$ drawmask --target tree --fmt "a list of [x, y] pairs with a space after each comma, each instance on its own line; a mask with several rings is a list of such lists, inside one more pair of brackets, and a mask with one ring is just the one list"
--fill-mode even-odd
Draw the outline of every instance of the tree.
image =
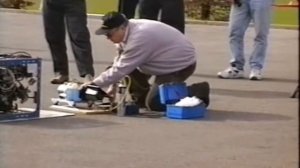
[[185, 2], [185, 11], [186, 15], [188, 18], [204, 20], [227, 21], [228, 21], [229, 14], [230, 8], [230, 2], [229, 4], [228, 0], [184, 0]]

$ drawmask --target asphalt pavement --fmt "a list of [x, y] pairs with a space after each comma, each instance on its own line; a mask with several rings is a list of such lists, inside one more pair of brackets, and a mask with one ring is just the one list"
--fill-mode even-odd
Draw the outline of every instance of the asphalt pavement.
[[[292, 99], [290, 96], [298, 84], [299, 66], [299, 39], [298, 30], [274, 29], [270, 31], [269, 45], [264, 72], [264, 81], [251, 81], [247, 79], [233, 80], [220, 79], [216, 77], [217, 72], [227, 67], [229, 59], [228, 30], [226, 26], [186, 24], [186, 35], [192, 42], [197, 50], [198, 65], [195, 73], [186, 83], [209, 81], [211, 88], [211, 103], [208, 109], [208, 115], [200, 120], [171, 120], [159, 115], [148, 115], [136, 117], [120, 117], [113, 115], [86, 115], [0, 124], [0, 168], [184, 168], [297, 168], [299, 164], [299, 99]], [[0, 53], [6, 53], [20, 51], [26, 51], [34, 57], [42, 58], [42, 109], [48, 110], [51, 103], [50, 98], [57, 96], [56, 86], [50, 84], [49, 80], [53, 76], [51, 56], [43, 34], [42, 15], [0, 11]], [[112, 60], [115, 55], [114, 45], [103, 36], [95, 36], [93, 32], [101, 25], [101, 21], [96, 17], [91, 17], [88, 21], [91, 37], [96, 73], [99, 74]], [[253, 47], [254, 29], [249, 27], [245, 39], [245, 52], [248, 59]], [[68, 46], [71, 77], [79, 79], [73, 56]], [[245, 68], [247, 76], [249, 69], [248, 63]]]

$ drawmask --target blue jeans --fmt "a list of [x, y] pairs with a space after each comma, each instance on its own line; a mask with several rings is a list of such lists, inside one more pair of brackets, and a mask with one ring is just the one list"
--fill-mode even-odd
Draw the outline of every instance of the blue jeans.
[[245, 64], [244, 51], [244, 36], [250, 22], [253, 21], [255, 32], [254, 44], [254, 48], [249, 60], [250, 68], [259, 70], [263, 68], [264, 63], [266, 55], [267, 44], [267, 40], [269, 32], [271, 18], [272, 6], [274, 0], [241, 0], [242, 5], [239, 7], [235, 5], [232, 5], [230, 13], [229, 24], [229, 40], [231, 52], [232, 59], [231, 60], [231, 65], [241, 70], [243, 70]]

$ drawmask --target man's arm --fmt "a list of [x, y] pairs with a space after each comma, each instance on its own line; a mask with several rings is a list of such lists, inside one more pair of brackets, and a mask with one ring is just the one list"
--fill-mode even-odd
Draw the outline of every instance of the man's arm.
[[101, 87], [104, 87], [113, 84], [117, 82], [124, 77], [129, 74], [135, 69], [142, 64], [147, 61], [148, 56], [151, 51], [152, 50], [148, 47], [144, 47], [148, 45], [148, 41], [144, 40], [139, 40], [131, 39], [130, 43], [125, 47], [123, 52], [120, 56], [120, 57], [117, 61], [113, 63], [112, 67], [103, 72], [97, 77], [92, 82]]

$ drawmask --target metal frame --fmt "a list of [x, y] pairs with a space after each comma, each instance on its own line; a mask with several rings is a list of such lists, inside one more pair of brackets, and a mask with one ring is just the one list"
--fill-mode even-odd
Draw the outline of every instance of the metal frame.
[[27, 109], [27, 110], [20, 108], [21, 109], [18, 108], [16, 112], [10, 112], [2, 114], [0, 112], [0, 121], [7, 120], [20, 120], [28, 118], [39, 117], [40, 115], [40, 108], [41, 100], [40, 102], [41, 84], [41, 59], [39, 58], [6, 58], [2, 59], [1, 57], [0, 62], [0, 66], [5, 67], [7, 67], [17, 65], [26, 65], [28, 69], [28, 65], [31, 66], [36, 66], [36, 72], [35, 76], [37, 80], [35, 84], [36, 88], [34, 95], [34, 102], [35, 106], [32, 111]]

